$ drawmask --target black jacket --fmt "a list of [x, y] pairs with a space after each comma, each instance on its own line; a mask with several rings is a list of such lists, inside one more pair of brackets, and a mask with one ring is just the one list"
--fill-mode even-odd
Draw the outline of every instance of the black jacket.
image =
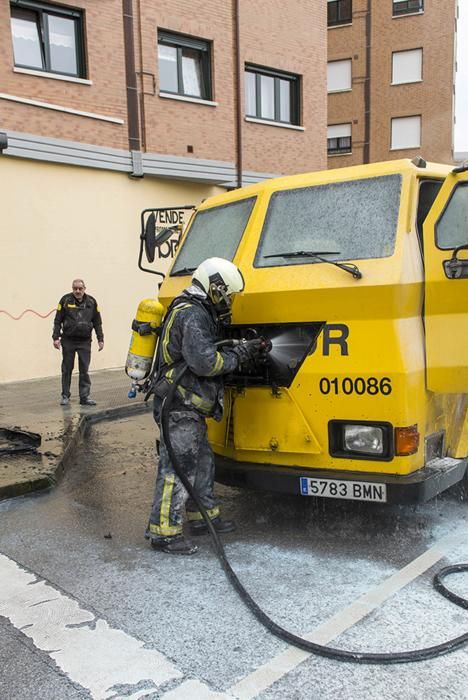
[[[202, 414], [220, 420], [223, 410], [223, 396], [224, 392], [222, 375], [230, 373], [238, 367], [239, 357], [235, 349], [217, 349], [215, 345], [217, 338], [217, 323], [214, 311], [204, 292], [193, 285], [187, 289], [175, 300], [166, 314], [158, 350], [159, 360], [157, 376], [171, 382], [177, 373], [181, 362], [185, 361], [189, 368], [183, 377], [178, 389], [177, 402]], [[158, 389], [154, 391], [158, 397]]]
[[62, 297], [58, 305], [54, 321], [53, 332], [52, 336], [55, 341], [62, 336], [75, 340], [91, 340], [92, 330], [95, 330], [97, 338], [100, 342], [104, 340], [102, 326], [102, 321], [99, 309], [96, 300], [90, 295], [84, 294], [81, 304], [72, 293], [68, 293]]

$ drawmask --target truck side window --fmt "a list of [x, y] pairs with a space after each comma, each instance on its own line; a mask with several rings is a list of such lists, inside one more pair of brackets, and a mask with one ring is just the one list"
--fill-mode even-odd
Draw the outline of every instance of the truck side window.
[[459, 246], [468, 245], [468, 182], [463, 182], [456, 187], [436, 226], [436, 242], [438, 247], [442, 249], [453, 249]]
[[422, 255], [424, 250], [423, 241], [423, 223], [438, 194], [443, 183], [443, 181], [433, 180], [423, 180], [420, 182], [419, 193], [419, 197], [417, 215], [417, 231]]

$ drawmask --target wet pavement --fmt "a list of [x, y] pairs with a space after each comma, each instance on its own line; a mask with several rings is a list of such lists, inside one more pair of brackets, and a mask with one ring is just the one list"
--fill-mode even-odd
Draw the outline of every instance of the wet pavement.
[[60, 407], [60, 376], [22, 382], [2, 384], [0, 388], [0, 427], [5, 428], [15, 427], [42, 435], [42, 443], [36, 453], [23, 453], [11, 455], [0, 454], [0, 500], [54, 486], [64, 470], [68, 459], [86, 427], [82, 419], [108, 419], [125, 411], [142, 409], [142, 395], [131, 401], [126, 398], [130, 383], [122, 368], [91, 373], [92, 396], [97, 402], [97, 407], [82, 407], [79, 403], [76, 373], [72, 380], [72, 400], [68, 407]]
[[[80, 445], [56, 490], [0, 502], [0, 569], [16, 577], [13, 590], [32, 592], [32, 579], [51, 593], [18, 610], [12, 598], [0, 596], [0, 661], [4, 661], [0, 683], [0, 698], [27, 700], [71, 698], [139, 698], [169, 700], [231, 698], [271, 700], [348, 699], [468, 699], [468, 648], [434, 660], [396, 666], [357, 666], [312, 656], [296, 650], [271, 635], [251, 615], [227, 581], [206, 537], [198, 538], [200, 549], [194, 557], [173, 557], [152, 551], [143, 537], [153, 492], [155, 427], [150, 414], [91, 426], [87, 440]], [[217, 485], [224, 517], [236, 519], [239, 531], [223, 537], [231, 564], [252, 596], [275, 621], [297, 634], [310, 635], [339, 648], [385, 652], [429, 646], [468, 631], [468, 612], [451, 604], [432, 589], [432, 574], [447, 563], [468, 561], [468, 501], [458, 486], [426, 505], [393, 506], [292, 497], [248, 491]], [[163, 657], [140, 675], [126, 677], [123, 668], [134, 668], [134, 663], [116, 662], [110, 646], [105, 662], [111, 690], [104, 692], [88, 666], [66, 656], [65, 631], [85, 629], [91, 634], [123, 634], [119, 655], [133, 644]], [[79, 615], [94, 622], [78, 622], [73, 618], [53, 633], [51, 626], [70, 604], [77, 601]], [[468, 575], [456, 575], [449, 585], [460, 595], [468, 596]], [[168, 664], [168, 677], [158, 679], [155, 669]], [[37, 616], [44, 607], [44, 618], [24, 619], [29, 610]], [[45, 641], [41, 643], [41, 625], [47, 625]], [[59, 606], [59, 613], [46, 610], [48, 604]], [[93, 645], [96, 653], [105, 646], [102, 641]]]

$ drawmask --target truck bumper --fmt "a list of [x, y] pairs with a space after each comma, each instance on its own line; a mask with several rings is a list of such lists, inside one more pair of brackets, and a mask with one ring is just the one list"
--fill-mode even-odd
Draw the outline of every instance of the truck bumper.
[[387, 503], [415, 503], [428, 501], [462, 480], [468, 471], [468, 458], [458, 459], [447, 457], [434, 460], [425, 467], [409, 475], [396, 475], [342, 471], [326, 469], [311, 469], [292, 467], [279, 467], [275, 465], [236, 461], [219, 455], [215, 455], [216, 469], [216, 479], [222, 483], [238, 486], [244, 486], [269, 491], [301, 496], [301, 477], [355, 482], [356, 481], [372, 484], [386, 484]]

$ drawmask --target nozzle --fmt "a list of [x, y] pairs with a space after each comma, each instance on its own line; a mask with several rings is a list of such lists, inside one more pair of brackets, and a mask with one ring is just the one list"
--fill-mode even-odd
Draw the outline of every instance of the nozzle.
[[225, 339], [220, 341], [216, 343], [216, 347], [236, 347], [249, 340], [257, 339], [261, 341], [261, 349], [264, 354], [268, 354], [272, 349], [272, 343], [270, 339], [258, 335], [258, 332], [254, 329], [246, 329], [245, 337], [238, 339]]
[[269, 339], [262, 336], [260, 336], [260, 340], [262, 341], [262, 351], [266, 354], [268, 354], [272, 349], [272, 341]]

